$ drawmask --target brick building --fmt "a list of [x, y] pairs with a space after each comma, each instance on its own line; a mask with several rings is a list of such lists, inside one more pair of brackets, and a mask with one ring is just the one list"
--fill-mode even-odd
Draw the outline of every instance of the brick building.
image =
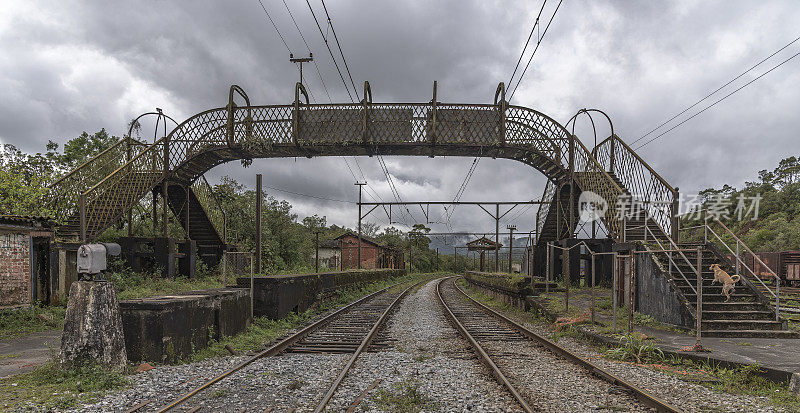
[[[387, 268], [402, 269], [405, 265], [403, 252], [389, 247], [372, 238], [361, 235], [361, 268], [366, 269]], [[339, 244], [341, 261], [340, 259], [341, 270], [358, 268], [358, 234], [351, 232], [347, 232], [334, 239]]]
[[36, 301], [50, 302], [52, 288], [50, 273], [50, 242], [53, 238], [52, 223], [46, 219], [31, 217], [0, 215], [0, 307], [12, 307], [26, 305]]

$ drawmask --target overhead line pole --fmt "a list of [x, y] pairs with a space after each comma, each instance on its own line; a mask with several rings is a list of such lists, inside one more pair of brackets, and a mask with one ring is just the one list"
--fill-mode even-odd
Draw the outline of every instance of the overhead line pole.
[[361, 258], [362, 246], [362, 216], [361, 212], [362, 204], [362, 190], [364, 185], [366, 185], [366, 182], [358, 182], [358, 181], [354, 184], [359, 187], [358, 217], [358, 225], [357, 229], [358, 233], [358, 247], [357, 256], [358, 264], [357, 268], [360, 269], [362, 268]]

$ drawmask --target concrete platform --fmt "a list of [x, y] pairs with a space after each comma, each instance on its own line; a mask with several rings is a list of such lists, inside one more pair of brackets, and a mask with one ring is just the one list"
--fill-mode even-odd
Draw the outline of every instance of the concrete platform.
[[61, 330], [48, 330], [50, 331], [38, 332], [19, 338], [8, 339], [0, 341], [0, 379], [23, 373], [28, 372], [45, 363], [51, 359], [51, 349], [59, 349], [62, 332]]

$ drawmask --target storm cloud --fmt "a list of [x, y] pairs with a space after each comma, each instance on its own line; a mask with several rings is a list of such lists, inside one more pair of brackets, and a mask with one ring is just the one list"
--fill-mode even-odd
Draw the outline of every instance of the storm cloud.
[[[328, 92], [311, 64], [304, 67], [304, 77], [317, 102], [350, 102], [305, 0], [262, 0], [288, 45], [284, 45], [257, 0], [238, 1], [58, 1], [4, 2], [0, 23], [0, 140], [30, 152], [42, 151], [48, 139], [62, 143], [84, 131], [106, 130], [121, 137], [130, 119], [157, 106], [179, 121], [208, 108], [225, 106], [230, 84], [242, 85], [254, 104], [291, 103], [298, 70], [288, 60], [289, 51], [302, 56], [309, 53], [285, 7], [290, 9], [313, 52]], [[795, 2], [709, 1], [649, 2], [565, 0], [511, 103], [540, 110], [563, 123], [582, 107], [603, 109], [612, 117], [616, 134], [630, 143], [798, 36], [799, 9]], [[375, 102], [429, 102], [434, 79], [438, 81], [439, 101], [489, 103], [499, 81], [507, 82], [541, 4], [537, 1], [404, 1], [327, 0], [326, 4], [359, 94], [363, 80], [370, 80]], [[797, 155], [798, 106], [800, 95], [799, 57], [640, 150], [643, 157], [672, 184], [686, 193], [725, 183], [739, 185], [788, 156]], [[266, 186], [328, 199], [306, 197], [268, 189], [270, 195], [291, 201], [299, 215], [326, 215], [332, 223], [354, 226], [356, 213], [352, 203], [357, 197], [356, 178], [369, 181], [366, 199], [394, 199], [376, 158], [257, 159], [249, 169], [232, 162], [209, 171], [210, 181], [228, 174], [252, 187], [255, 173], [263, 173]], [[437, 158], [385, 157], [387, 166], [404, 200], [452, 200], [474, 160], [467, 158]], [[481, 159], [462, 200], [527, 200], [540, 198], [545, 178], [529, 167], [509, 160]], [[479, 208], [464, 206], [454, 212], [450, 226], [430, 224], [436, 230], [492, 231], [495, 224]], [[676, 121], [680, 121], [797, 52], [800, 46], [796, 43]], [[508, 214], [503, 226], [513, 221], [523, 233], [534, 228], [535, 207]], [[584, 118], [575, 131], [589, 148], [595, 139]], [[330, 36], [319, 0], [310, 1], [326, 35]], [[422, 211], [415, 208], [405, 223], [426, 222]], [[598, 124], [598, 141], [609, 135], [608, 125]], [[548, 19], [557, 2], [549, 1], [543, 15]], [[385, 214], [367, 219], [387, 226]], [[444, 211], [431, 209], [430, 219], [435, 221]], [[144, 138], [153, 139], [145, 123]]]

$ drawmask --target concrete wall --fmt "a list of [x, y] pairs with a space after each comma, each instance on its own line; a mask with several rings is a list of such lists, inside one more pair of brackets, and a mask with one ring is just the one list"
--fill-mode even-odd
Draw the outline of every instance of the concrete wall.
[[636, 259], [635, 268], [636, 273], [635, 284], [635, 307], [636, 311], [650, 316], [663, 323], [690, 328], [694, 327], [694, 318], [684, 304], [681, 297], [676, 291], [677, 289], [670, 278], [656, 263], [650, 254], [635, 254]]
[[31, 239], [27, 231], [10, 229], [0, 229], [0, 306], [14, 306], [30, 303], [31, 297], [32, 274], [31, 269]]
[[181, 293], [173, 295], [120, 301], [127, 354], [129, 360], [134, 362], [145, 361], [170, 363], [184, 359], [196, 351], [206, 347], [210, 341], [226, 336], [232, 336], [245, 331], [251, 322], [249, 290], [238, 288], [225, 288]]
[[[322, 297], [329, 295], [342, 288], [364, 284], [386, 279], [406, 275], [406, 270], [379, 269], [381, 270], [355, 270], [314, 274], [262, 276], [254, 278], [254, 307], [256, 316], [264, 316], [274, 319], [282, 318], [291, 312], [302, 312], [308, 309]], [[250, 277], [241, 277], [236, 280], [239, 287], [250, 288]]]

